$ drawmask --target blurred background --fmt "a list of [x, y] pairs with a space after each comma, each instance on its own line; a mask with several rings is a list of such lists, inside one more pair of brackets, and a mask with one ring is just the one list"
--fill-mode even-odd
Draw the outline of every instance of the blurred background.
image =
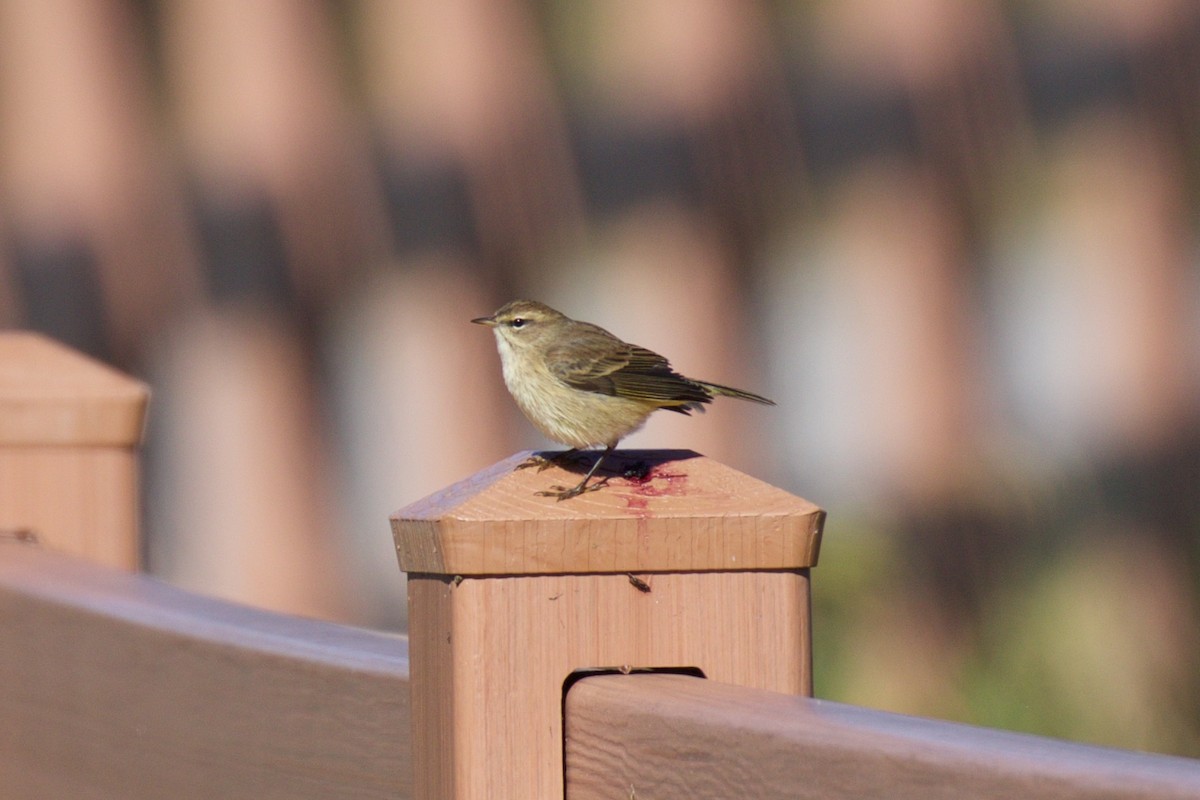
[[349, 0], [0, 0], [0, 326], [39, 329], [143, 378], [154, 388], [146, 456], [146, 565], [155, 576], [191, 589], [292, 613], [402, 630], [405, 598], [386, 523], [389, 513], [522, 448], [547, 447], [505, 394], [491, 334], [467, 322], [518, 296], [539, 299], [669, 356], [682, 372], [773, 396], [777, 409], [727, 402], [696, 418], [655, 419], [625, 446], [692, 448], [817, 502], [831, 512], [814, 591], [818, 696], [857, 704], [1129, 747], [1200, 756], [1200, 4], [1183, 0]]

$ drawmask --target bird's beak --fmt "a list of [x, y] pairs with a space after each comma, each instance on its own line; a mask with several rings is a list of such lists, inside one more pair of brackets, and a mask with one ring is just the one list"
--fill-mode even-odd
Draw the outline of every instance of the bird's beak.
[[471, 322], [475, 324], [479, 324], [484, 325], [489, 327], [493, 327], [497, 324], [494, 317], [484, 317], [472, 319]]

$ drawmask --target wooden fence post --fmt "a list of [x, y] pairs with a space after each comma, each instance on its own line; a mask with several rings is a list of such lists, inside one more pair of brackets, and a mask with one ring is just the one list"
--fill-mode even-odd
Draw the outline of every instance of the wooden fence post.
[[148, 389], [141, 383], [36, 333], [0, 331], [0, 533], [20, 538], [35, 538], [41, 545], [110, 566], [134, 571], [139, 565], [137, 457], [134, 448], [140, 443]]
[[609, 465], [618, 473], [604, 489], [562, 502], [534, 495], [537, 490], [579, 479], [563, 470], [513, 470], [529, 454], [521, 453], [396, 513], [391, 520], [401, 566], [408, 574], [415, 797], [435, 800], [472, 798], [552, 800], [563, 796], [562, 705], [565, 681], [580, 670], [692, 669], [721, 682], [794, 694], [811, 695], [809, 568], [816, 563], [824, 512], [811, 503], [689, 451], [622, 451]]

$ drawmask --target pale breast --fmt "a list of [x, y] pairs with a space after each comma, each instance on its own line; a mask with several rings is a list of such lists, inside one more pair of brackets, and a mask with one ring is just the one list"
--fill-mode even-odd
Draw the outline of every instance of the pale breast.
[[504, 381], [523, 413], [538, 430], [549, 439], [577, 448], [583, 448], [613, 444], [642, 426], [648, 415], [658, 407], [645, 402], [584, 391], [568, 386], [548, 371], [544, 365], [510, 352], [507, 358], [502, 357]]

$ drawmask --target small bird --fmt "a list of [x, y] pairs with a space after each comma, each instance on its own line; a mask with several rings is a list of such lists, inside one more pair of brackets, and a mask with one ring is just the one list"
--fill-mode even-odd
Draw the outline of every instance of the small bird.
[[470, 320], [494, 329], [505, 384], [525, 416], [546, 437], [572, 448], [550, 460], [536, 456], [518, 467], [538, 466], [541, 470], [553, 462], [571, 457], [580, 450], [604, 445], [605, 449], [579, 484], [569, 488], [557, 487], [536, 494], [564, 500], [601, 487], [605, 483], [587, 484], [621, 439], [640, 428], [652, 412], [662, 408], [687, 415], [709, 403], [718, 395], [776, 405], [766, 397], [713, 383], [687, 378], [674, 371], [666, 358], [645, 348], [627, 343], [597, 325], [572, 319], [542, 303], [529, 300], [513, 300], [489, 316]]

